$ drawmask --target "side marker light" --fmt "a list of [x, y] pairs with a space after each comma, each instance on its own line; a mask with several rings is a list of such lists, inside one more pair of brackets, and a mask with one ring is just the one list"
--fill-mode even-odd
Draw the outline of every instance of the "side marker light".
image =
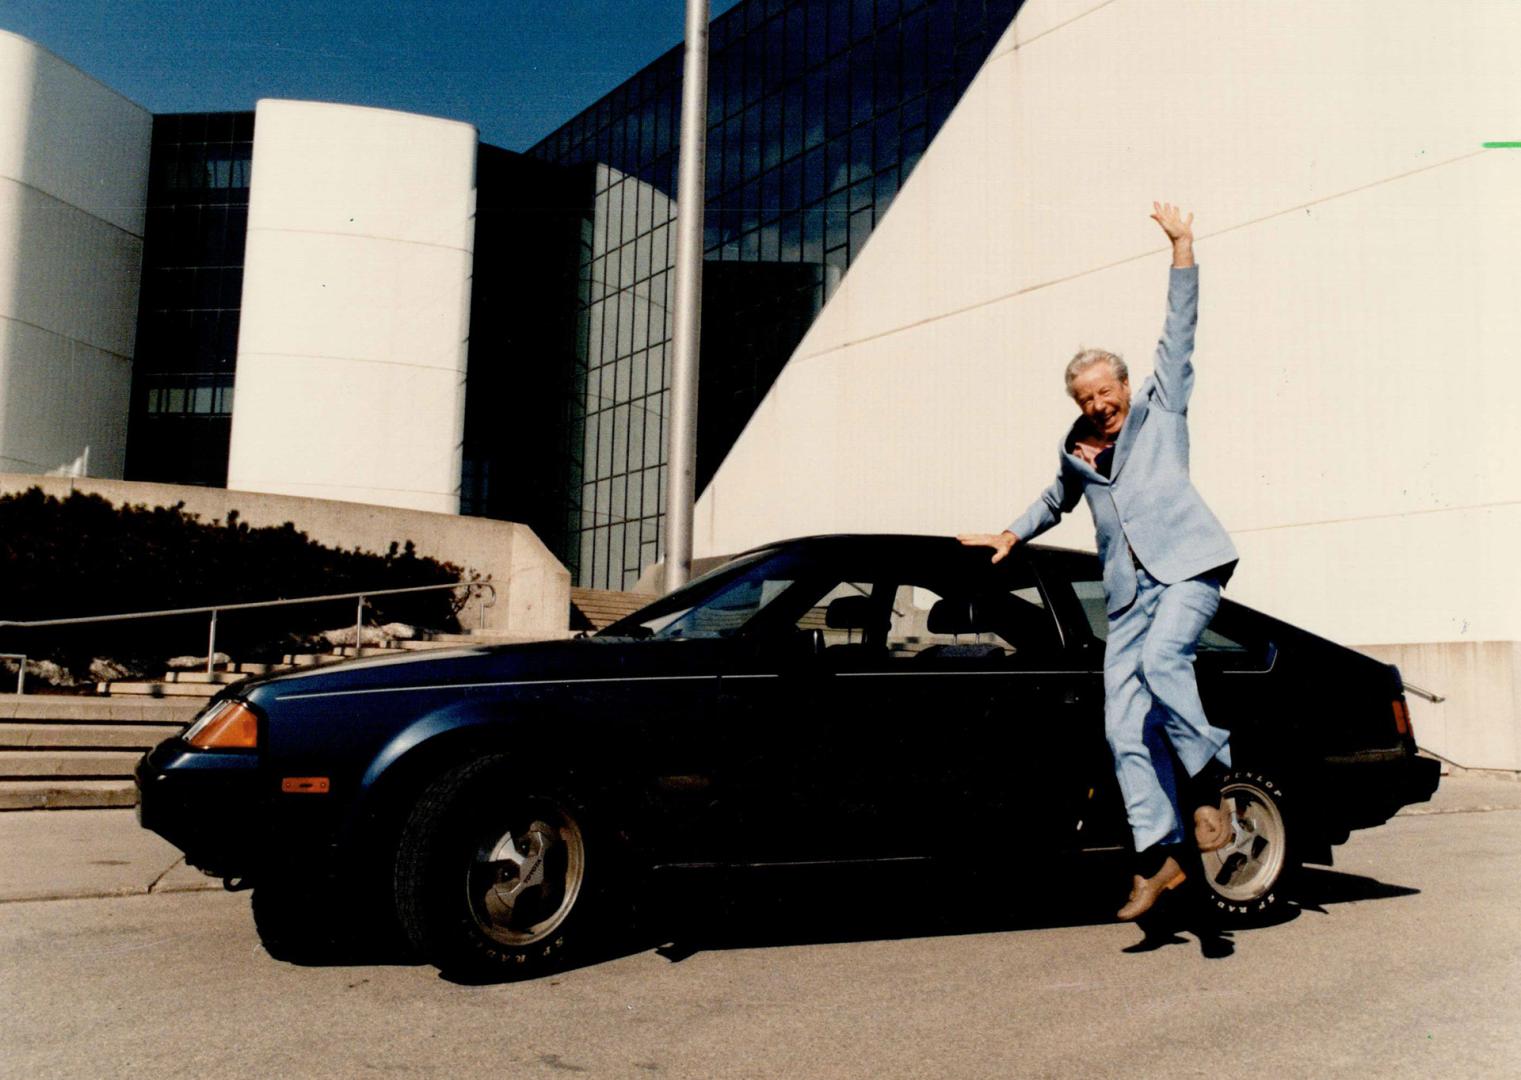
[[288, 793], [324, 794], [330, 791], [330, 780], [326, 777], [286, 777], [281, 780], [281, 792]]

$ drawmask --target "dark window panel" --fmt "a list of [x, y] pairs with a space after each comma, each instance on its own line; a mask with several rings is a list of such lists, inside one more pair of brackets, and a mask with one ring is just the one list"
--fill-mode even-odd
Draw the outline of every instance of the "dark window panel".
[[874, 41], [875, 106], [873, 111], [880, 113], [894, 109], [902, 95], [901, 80], [900, 38], [895, 28], [882, 33]]
[[782, 208], [780, 193], [781, 174], [779, 169], [772, 169], [761, 176], [759, 201], [762, 222], [772, 220], [778, 216]]
[[781, 94], [773, 94], [762, 103], [762, 168], [769, 169], [779, 164], [783, 157], [783, 136], [782, 132], [783, 100]]
[[897, 111], [892, 111], [878, 119], [874, 128], [873, 169], [880, 170], [896, 166], [900, 155], [899, 118]]
[[825, 245], [826, 250], [838, 248], [846, 244], [848, 239], [848, 191], [839, 191], [830, 196], [826, 204]]
[[806, 63], [809, 68], [815, 68], [824, 62], [828, 54], [828, 19], [826, 9], [817, 4], [807, 5], [806, 42]]
[[876, 218], [879, 223], [898, 192], [898, 168], [894, 166], [880, 173], [875, 177], [875, 190], [874, 197]]
[[912, 17], [903, 19], [902, 49], [899, 54], [902, 58], [902, 92], [905, 100], [930, 88], [925, 74], [929, 63], [929, 17], [923, 12], [917, 12]]
[[800, 260], [802, 248], [802, 215], [797, 213], [788, 213], [781, 218], [779, 224], [779, 259], [784, 262], [795, 262]]
[[784, 19], [784, 37], [782, 57], [783, 78], [791, 80], [799, 77], [808, 67], [807, 49], [806, 18], [807, 10], [805, 5], [798, 4], [792, 6], [786, 13]]
[[796, 157], [803, 149], [804, 120], [806, 113], [804, 98], [805, 84], [800, 81], [790, 84], [786, 89], [783, 100], [783, 127], [781, 143], [781, 158], [784, 160]]
[[821, 70], [815, 72], [808, 77], [806, 87], [803, 136], [805, 148], [809, 149], [821, 145], [826, 137], [828, 106], [828, 72]]
[[951, 76], [954, 59], [954, 0], [936, 0], [930, 6], [928, 14], [928, 81], [933, 86], [943, 82]]
[[762, 153], [762, 118], [759, 104], [747, 108], [742, 118], [743, 128], [743, 146], [742, 175], [747, 179], [754, 177], [761, 171]]
[[848, 136], [830, 141], [827, 147], [827, 182], [828, 190], [833, 191], [848, 185], [850, 178], [850, 141]]
[[731, 119], [725, 126], [723, 147], [724, 161], [722, 188], [732, 188], [742, 181], [744, 174], [743, 145], [743, 132], [740, 118]]
[[710, 57], [708, 77], [709, 88], [708, 105], [708, 124], [710, 128], [720, 124], [725, 115], [725, 90], [730, 74], [729, 69], [733, 61], [733, 51], [727, 48], [711, 52]]
[[805, 204], [810, 204], [819, 200], [828, 191], [826, 168], [826, 152], [824, 147], [816, 147], [808, 152], [803, 159], [803, 178], [802, 199]]
[[852, 125], [866, 122], [871, 118], [874, 106], [874, 58], [870, 43], [862, 43], [853, 50], [850, 57], [851, 101], [850, 121]]
[[777, 196], [779, 207], [784, 210], [793, 210], [802, 205], [802, 159], [793, 159], [783, 166], [780, 173], [780, 182]]
[[871, 35], [875, 26], [874, 0], [853, 0], [852, 7], [851, 30], [851, 37], [853, 41], [859, 41]]
[[874, 193], [874, 180], [869, 177], [853, 185], [848, 191], [848, 209], [853, 212], [863, 208], [869, 208], [872, 204]]
[[759, 181], [751, 181], [741, 190], [740, 201], [742, 220], [742, 230], [747, 231], [752, 229], [759, 223], [761, 211], [760, 204]]
[[850, 217], [850, 258], [853, 262], [873, 229], [873, 210], [868, 206], [860, 210], [852, 213]]
[[850, 38], [851, 0], [828, 0], [828, 54], [833, 57], [848, 46]]
[[852, 182], [869, 177], [873, 173], [872, 130], [871, 125], [863, 124], [852, 132], [850, 142], [849, 176]]
[[826, 135], [831, 139], [847, 130], [850, 125], [850, 72], [848, 64], [842, 62], [830, 65], [826, 76], [828, 85], [827, 96]]
[[763, 93], [767, 58], [765, 53], [766, 39], [764, 34], [756, 33], [747, 35], [745, 42], [745, 68], [744, 101], [746, 106], [752, 105], [760, 99]]

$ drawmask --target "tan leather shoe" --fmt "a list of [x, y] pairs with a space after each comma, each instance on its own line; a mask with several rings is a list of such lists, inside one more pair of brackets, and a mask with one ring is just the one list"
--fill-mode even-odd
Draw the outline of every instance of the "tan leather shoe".
[[1151, 909], [1162, 894], [1179, 886], [1186, 880], [1186, 875], [1174, 858], [1168, 857], [1156, 874], [1146, 879], [1136, 874], [1129, 900], [1117, 913], [1117, 918], [1126, 921], [1135, 919]]
[[1219, 806], [1200, 806], [1194, 812], [1194, 832], [1197, 848], [1202, 853], [1216, 851], [1228, 845], [1234, 837], [1234, 829], [1231, 810], [1227, 801], [1222, 800]]

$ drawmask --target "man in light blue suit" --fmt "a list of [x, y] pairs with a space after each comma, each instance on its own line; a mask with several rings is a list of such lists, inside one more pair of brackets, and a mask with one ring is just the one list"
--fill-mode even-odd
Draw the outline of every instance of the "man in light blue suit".
[[1154, 204], [1153, 217], [1171, 240], [1173, 252], [1164, 329], [1155, 357], [1154, 372], [1132, 397], [1126, 365], [1118, 356], [1101, 350], [1083, 350], [1067, 365], [1066, 387], [1082, 414], [1062, 441], [1057, 479], [1002, 533], [961, 536], [964, 544], [994, 547], [993, 563], [1002, 560], [1015, 544], [1042, 534], [1085, 497], [1095, 523], [1109, 623], [1105, 660], [1105, 727], [1137, 852], [1134, 886], [1119, 918], [1136, 918], [1185, 878], [1178, 860], [1183, 836], [1172, 794], [1172, 770], [1160, 745], [1156, 762], [1148, 745], [1148, 717], [1156, 708], [1168, 741], [1190, 778], [1183, 791], [1194, 810], [1195, 841], [1203, 852], [1226, 845], [1234, 827], [1220, 804], [1220, 782], [1230, 765], [1228, 732], [1208, 724], [1192, 669], [1197, 642], [1218, 608], [1220, 591], [1239, 558], [1230, 538], [1190, 482], [1187, 407], [1193, 384], [1192, 355], [1197, 314], [1198, 272], [1193, 256], [1192, 220], [1170, 204]]

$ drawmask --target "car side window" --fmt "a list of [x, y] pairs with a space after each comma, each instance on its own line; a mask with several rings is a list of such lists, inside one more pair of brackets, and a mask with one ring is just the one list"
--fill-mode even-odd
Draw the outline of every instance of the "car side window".
[[835, 585], [816, 600], [796, 621], [797, 630], [822, 632], [826, 649], [844, 645], [858, 646], [870, 643], [880, 647], [883, 639], [880, 629], [880, 607], [872, 600], [874, 585], [869, 582], [842, 581]]
[[893, 657], [905, 660], [972, 663], [1043, 654], [1060, 645], [1055, 623], [1033, 579], [938, 583], [934, 586], [904, 583], [896, 588], [887, 643]]

